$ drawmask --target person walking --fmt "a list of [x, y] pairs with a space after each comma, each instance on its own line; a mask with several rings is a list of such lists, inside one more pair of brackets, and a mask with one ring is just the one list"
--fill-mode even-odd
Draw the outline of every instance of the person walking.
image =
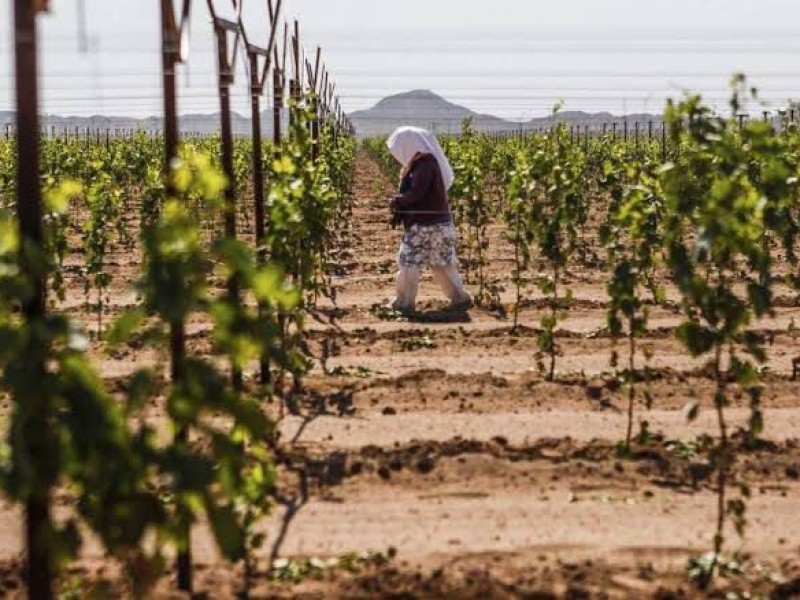
[[399, 191], [389, 202], [393, 215], [393, 223], [402, 223], [404, 231], [398, 257], [397, 292], [391, 308], [401, 312], [414, 312], [422, 269], [429, 268], [450, 302], [449, 311], [467, 312], [473, 305], [472, 298], [464, 288], [458, 269], [457, 234], [453, 222], [447, 195], [454, 179], [454, 173], [436, 137], [426, 130], [413, 127], [400, 127], [388, 138], [387, 145], [392, 156], [403, 166]]

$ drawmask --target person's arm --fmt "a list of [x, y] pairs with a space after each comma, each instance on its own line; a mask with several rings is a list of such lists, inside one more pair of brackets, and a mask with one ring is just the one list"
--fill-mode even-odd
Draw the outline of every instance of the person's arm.
[[433, 161], [426, 160], [420, 163], [414, 168], [411, 180], [411, 186], [406, 192], [398, 194], [390, 201], [391, 208], [396, 212], [402, 212], [425, 199], [430, 190], [436, 171]]

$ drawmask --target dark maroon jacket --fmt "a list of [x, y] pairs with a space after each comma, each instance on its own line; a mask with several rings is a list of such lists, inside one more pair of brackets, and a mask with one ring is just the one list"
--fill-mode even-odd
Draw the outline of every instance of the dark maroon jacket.
[[413, 163], [410, 170], [401, 183], [399, 193], [389, 202], [395, 214], [403, 223], [406, 230], [413, 225], [430, 225], [450, 223], [452, 219], [446, 191], [438, 162], [432, 154], [422, 154]]

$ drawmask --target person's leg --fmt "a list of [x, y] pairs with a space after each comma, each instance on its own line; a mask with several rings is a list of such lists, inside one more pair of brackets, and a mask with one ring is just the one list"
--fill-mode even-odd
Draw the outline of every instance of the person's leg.
[[436, 267], [432, 268], [432, 273], [435, 280], [450, 300], [452, 305], [464, 306], [467, 307], [471, 305], [472, 301], [471, 297], [464, 287], [457, 265], [453, 264], [442, 267]]
[[392, 304], [393, 309], [401, 311], [412, 311], [415, 309], [416, 299], [419, 287], [420, 277], [420, 269], [415, 267], [404, 267], [400, 266], [397, 274], [396, 283], [396, 298]]

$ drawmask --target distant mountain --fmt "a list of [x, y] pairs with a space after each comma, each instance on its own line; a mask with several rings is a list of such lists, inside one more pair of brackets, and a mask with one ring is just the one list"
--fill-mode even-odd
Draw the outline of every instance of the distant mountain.
[[[112, 134], [117, 130], [143, 130], [147, 132], [161, 132], [164, 120], [160, 117], [150, 117], [143, 119], [120, 116], [94, 116], [86, 117], [43, 115], [41, 119], [41, 126], [47, 134], [54, 130], [59, 136], [66, 132], [72, 133], [77, 130], [82, 134], [88, 129], [93, 133], [99, 131], [103, 136], [108, 129]], [[181, 132], [188, 134], [209, 134], [218, 132], [220, 127], [220, 113], [211, 114], [187, 114], [179, 116], [179, 125]], [[234, 135], [246, 136], [251, 134], [251, 120], [235, 112], [232, 115], [232, 128]], [[262, 131], [265, 136], [272, 135], [273, 116], [271, 111], [262, 113]], [[4, 135], [7, 123], [13, 125], [15, 120], [15, 112], [0, 112], [0, 135]], [[289, 118], [285, 114], [283, 118], [284, 124]]]
[[495, 116], [477, 113], [465, 107], [455, 104], [428, 90], [415, 90], [382, 99], [373, 108], [354, 112], [349, 115], [360, 137], [389, 134], [396, 128], [403, 125], [417, 126], [441, 133], [457, 133], [461, 128], [461, 122], [466, 118], [471, 118], [475, 129], [482, 132], [493, 132], [515, 130], [531, 131], [543, 127], [550, 127], [554, 121], [589, 127], [593, 130], [601, 129], [605, 123], [610, 130], [616, 122], [621, 132], [627, 119], [630, 124], [630, 132], [634, 131], [633, 123], [638, 122], [642, 128], [646, 129], [648, 120], [660, 125], [661, 117], [647, 114], [628, 115], [624, 117], [615, 116], [607, 112], [597, 113], [589, 113], [578, 111], [570, 111], [560, 112], [555, 118], [551, 117], [539, 118], [524, 122], [505, 120]]
[[462, 119], [471, 118], [476, 128], [481, 131], [499, 131], [514, 128], [511, 123], [495, 116], [478, 114], [465, 107], [450, 102], [428, 90], [415, 90], [388, 97], [380, 101], [371, 109], [353, 112], [349, 115], [360, 137], [391, 133], [397, 127], [404, 125], [421, 127], [440, 133], [455, 133], [460, 131]]

